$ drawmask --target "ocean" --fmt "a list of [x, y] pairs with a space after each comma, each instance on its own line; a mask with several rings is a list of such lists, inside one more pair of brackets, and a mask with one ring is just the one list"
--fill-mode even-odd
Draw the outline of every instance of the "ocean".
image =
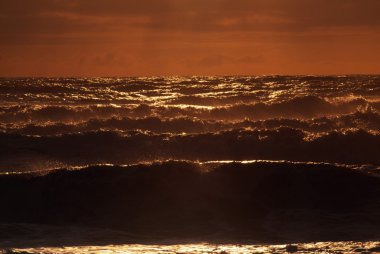
[[349, 76], [261, 76], [239, 77], [141, 77], [119, 78], [0, 78], [0, 86], [0, 245], [4, 253], [254, 253], [314, 252], [335, 253], [380, 251], [380, 76], [353, 75]]

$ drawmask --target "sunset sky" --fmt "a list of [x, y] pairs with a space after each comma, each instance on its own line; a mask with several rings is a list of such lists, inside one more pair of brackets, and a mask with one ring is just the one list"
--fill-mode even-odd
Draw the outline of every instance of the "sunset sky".
[[239, 75], [282, 74], [333, 74], [380, 73], [380, 0], [374, 0], [0, 0], [0, 76], [130, 76], [171, 75]]

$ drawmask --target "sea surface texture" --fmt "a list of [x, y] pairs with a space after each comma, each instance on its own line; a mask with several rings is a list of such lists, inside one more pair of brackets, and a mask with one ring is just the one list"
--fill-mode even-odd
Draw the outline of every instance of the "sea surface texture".
[[379, 251], [380, 223], [380, 76], [362, 76], [269, 76], [247, 77], [55, 78], [0, 78], [0, 87], [0, 245], [6, 253], [69, 253], [73, 251], [80, 253], [140, 253], [220, 253], [291, 252], [298, 248], [303, 253], [321, 252], [330, 253], [364, 251]]

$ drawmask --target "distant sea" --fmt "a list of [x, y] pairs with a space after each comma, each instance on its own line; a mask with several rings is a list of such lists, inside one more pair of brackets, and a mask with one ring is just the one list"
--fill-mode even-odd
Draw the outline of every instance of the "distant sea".
[[0, 248], [5, 253], [249, 253], [317, 252], [335, 253], [380, 251], [380, 80], [380, 76], [353, 75], [349, 76], [261, 76], [239, 77], [156, 77], [114, 78], [0, 78]]

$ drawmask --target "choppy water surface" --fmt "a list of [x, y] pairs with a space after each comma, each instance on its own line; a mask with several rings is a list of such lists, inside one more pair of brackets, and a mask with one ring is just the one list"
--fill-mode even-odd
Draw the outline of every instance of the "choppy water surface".
[[[153, 78], [96, 78], [88, 79], [68, 78], [0, 79], [0, 142], [1, 146], [0, 171], [26, 171], [98, 164], [126, 164], [173, 159], [198, 161], [219, 160], [252, 160], [256, 159], [308, 161], [355, 164], [379, 164], [378, 152], [380, 123], [380, 76], [328, 76], [324, 77], [304, 76], [266, 76], [262, 77], [191, 77]], [[343, 150], [340, 154], [331, 155], [335, 150]]]
[[1, 98], [4, 103], [49, 104], [65, 105], [70, 104], [107, 104], [112, 103], [116, 105], [140, 104], [169, 105], [183, 105], [218, 106], [239, 103], [254, 103], [259, 102], [263, 103], [284, 101], [294, 97], [313, 96], [333, 99], [345, 97], [363, 97], [367, 99], [377, 99], [380, 95], [379, 76], [259, 76], [257, 77], [190, 77], [144, 78], [91, 78], [87, 79], [75, 78], [31, 78], [1, 79]]
[[[27, 247], [30, 242], [40, 242], [40, 246], [73, 246], [133, 243], [149, 239], [157, 242], [175, 237], [181, 240], [243, 242], [247, 240], [257, 243], [306, 242], [317, 241], [322, 243], [297, 245], [300, 252], [342, 253], [360, 251], [379, 251], [378, 242], [366, 242], [380, 239], [380, 173], [380, 76], [264, 76], [260, 77], [200, 77], [104, 78], [0, 78], [0, 196], [3, 205], [0, 211], [0, 247]], [[51, 253], [224, 253], [286, 252], [286, 245], [223, 245], [198, 244], [194, 245], [126, 245], [117, 246], [20, 249], [13, 252]], [[96, 228], [96, 237], [71, 236], [67, 227]], [[115, 239], [109, 230], [119, 232]], [[88, 229], [86, 235], [94, 236]]]
[[201, 244], [173, 245], [135, 245], [105, 246], [99, 247], [93, 246], [73, 247], [51, 248], [25, 249], [15, 249], [7, 253], [39, 253], [43, 254], [58, 253], [62, 254], [77, 253], [83, 254], [90, 253], [99, 254], [118, 253], [133, 254], [137, 253], [158, 254], [176, 254], [180, 253], [207, 254], [217, 253], [218, 254], [225, 254], [232, 253], [236, 254], [261, 253], [290, 253], [294, 252], [301, 253], [368, 253], [375, 253], [380, 252], [380, 242], [367, 242], [363, 243], [359, 242], [321, 242], [319, 243], [284, 245], [223, 245]]

